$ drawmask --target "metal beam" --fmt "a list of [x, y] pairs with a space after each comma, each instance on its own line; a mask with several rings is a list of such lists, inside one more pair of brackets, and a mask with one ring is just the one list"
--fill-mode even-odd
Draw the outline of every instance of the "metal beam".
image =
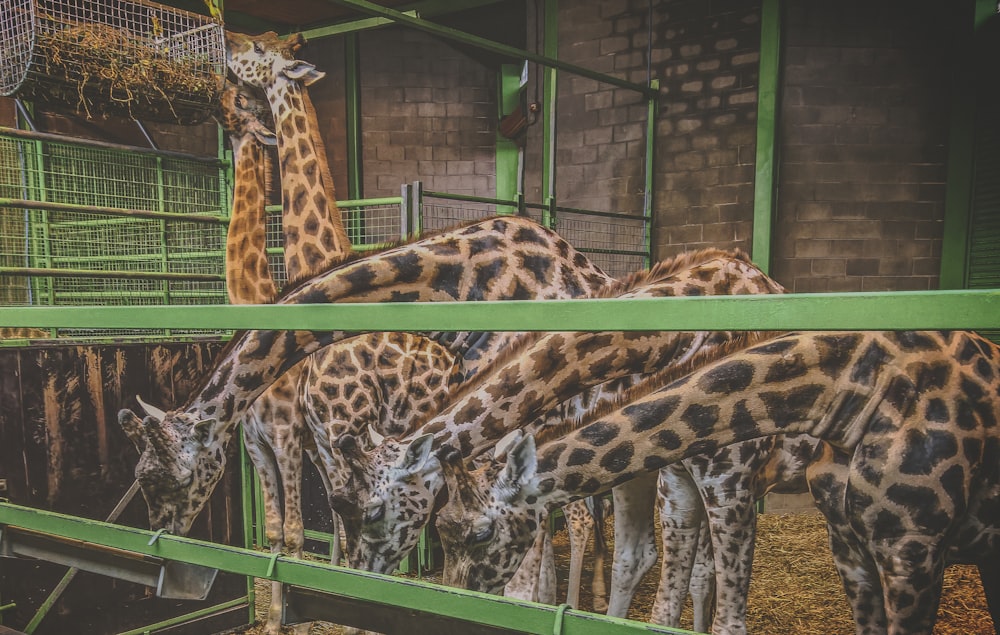
[[759, 67], [754, 194], [754, 208], [751, 258], [764, 273], [769, 273], [771, 261], [771, 243], [776, 210], [776, 136], [778, 120], [781, 35], [780, 12], [780, 0], [764, 0], [762, 5], [760, 58]]
[[1000, 327], [1000, 290], [956, 290], [923, 292], [842, 293], [702, 297], [410, 303], [255, 305], [1, 307], [0, 327], [62, 327], [103, 329], [122, 328], [275, 329], [368, 331], [550, 331], [555, 324], [562, 331], [613, 330], [864, 330], [995, 329]]
[[[167, 535], [156, 537], [151, 531], [98, 522], [0, 502], [0, 525], [11, 525], [65, 537], [103, 549], [111, 548], [170, 561], [192, 563], [238, 574], [273, 580], [321, 592], [328, 602], [359, 604], [373, 620], [383, 619], [385, 611], [395, 615], [393, 633], [411, 629], [411, 615], [422, 625], [433, 624], [433, 632], [450, 633], [522, 632], [543, 635], [560, 632], [570, 635], [620, 635], [646, 633], [680, 634], [684, 631], [558, 607], [516, 600], [411, 580], [331, 566], [321, 562], [280, 558], [276, 560], [268, 553]], [[301, 597], [300, 608], [315, 598], [315, 594], [296, 591], [292, 594]], [[309, 615], [300, 614], [296, 619], [310, 619]]]
[[655, 94], [651, 88], [576, 65], [554, 59], [494, 41], [478, 37], [454, 28], [444, 26], [416, 17], [364, 0], [327, 0], [332, 3], [350, 8], [365, 14], [388, 19], [403, 25], [441, 37], [479, 48], [497, 54], [509, 57], [513, 61], [526, 60], [591, 79], [638, 92], [648, 97]]

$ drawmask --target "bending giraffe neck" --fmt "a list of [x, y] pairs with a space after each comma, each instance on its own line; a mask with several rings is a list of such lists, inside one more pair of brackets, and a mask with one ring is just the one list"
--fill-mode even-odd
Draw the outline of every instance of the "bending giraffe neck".
[[[289, 304], [348, 302], [455, 301], [521, 298], [569, 298], [589, 294], [611, 283], [611, 279], [574, 250], [557, 235], [522, 217], [497, 217], [345, 263], [287, 292], [278, 302]], [[341, 330], [323, 331], [247, 331], [234, 336], [203, 385], [184, 410], [198, 419], [217, 419], [222, 426], [230, 425], [275, 379], [302, 358], [321, 347], [352, 335]], [[465, 343], [442, 334], [452, 352]], [[536, 262], [531, 268], [515, 267], [511, 262]], [[490, 354], [493, 339], [485, 338], [482, 343]]]
[[[746, 336], [728, 332], [702, 333], [660, 331], [656, 332], [591, 332], [534, 334], [522, 338], [474, 378], [466, 382], [450, 400], [450, 405], [421, 428], [421, 432], [434, 434], [434, 448], [452, 444], [467, 458], [478, 456], [493, 447], [495, 442], [516, 427], [535, 424], [550, 410], [563, 403], [572, 408], [570, 400], [597, 385], [637, 373], [648, 374], [662, 367], [680, 364], [698, 352], [712, 349], [734, 338], [746, 343]], [[784, 290], [739, 253], [710, 250], [687, 255], [680, 261], [667, 261], [597, 294], [606, 297], [663, 297], [687, 295], [722, 295], [779, 293]]]
[[[726, 445], [775, 434], [809, 434], [847, 452], [856, 447], [870, 425], [895, 425], [915, 412], [922, 416], [925, 410], [922, 402], [954, 390], [954, 386], [919, 386], [923, 382], [939, 382], [941, 374], [986, 399], [995, 392], [998, 347], [973, 333], [835, 332], [788, 335], [727, 356], [724, 348], [691, 362], [700, 368], [687, 376], [684, 369], [671, 369], [638, 386], [616, 403], [580, 422], [549, 430], [539, 436], [537, 481], [552, 485], [544, 495], [546, 508], [553, 509], [573, 499], [607, 489], [641, 474], [693, 455], [711, 454]], [[973, 369], [967, 376], [955, 364]]]
[[306, 89], [299, 82], [285, 79], [264, 86], [275, 119], [282, 189], [282, 226], [285, 237], [285, 264], [289, 282], [294, 283], [322, 272], [341, 261], [350, 253], [351, 245], [337, 204], [333, 181], [319, 131], [316, 114]]

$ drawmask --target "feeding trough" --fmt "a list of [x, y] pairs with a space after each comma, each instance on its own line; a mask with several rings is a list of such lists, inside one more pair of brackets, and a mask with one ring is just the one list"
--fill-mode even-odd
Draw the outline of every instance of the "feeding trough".
[[43, 101], [88, 117], [112, 115], [175, 123], [197, 123], [208, 117], [215, 107], [225, 76], [224, 26], [204, 16], [141, 0], [0, 0], [0, 95]]

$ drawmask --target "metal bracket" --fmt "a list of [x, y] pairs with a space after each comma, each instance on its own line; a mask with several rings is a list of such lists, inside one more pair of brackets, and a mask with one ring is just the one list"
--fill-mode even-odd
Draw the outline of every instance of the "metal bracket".
[[173, 561], [20, 528], [0, 525], [0, 557], [17, 558], [35, 558], [111, 577], [154, 587], [158, 597], [169, 599], [181, 599], [202, 600], [206, 599], [219, 570], [196, 565]]

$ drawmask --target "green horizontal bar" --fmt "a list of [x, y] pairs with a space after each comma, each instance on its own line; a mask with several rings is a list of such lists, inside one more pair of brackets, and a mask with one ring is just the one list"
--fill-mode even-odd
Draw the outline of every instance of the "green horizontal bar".
[[[85, 542], [166, 559], [197, 564], [242, 575], [265, 578], [334, 594], [342, 597], [389, 604], [402, 608], [515, 631], [548, 635], [553, 633], [558, 607], [538, 604], [400, 578], [336, 567], [314, 561], [281, 558], [268, 576], [272, 556], [268, 553], [167, 535], [162, 535], [150, 545], [153, 532], [4, 503], [0, 503], [0, 523], [30, 529]], [[678, 630], [578, 611], [569, 610], [564, 612], [561, 632], [567, 635], [614, 635], [630, 633], [684, 633]]]
[[[302, 36], [309, 40], [348, 33], [352, 33], [388, 25], [395, 24], [395, 22], [387, 18], [373, 17], [358, 20], [305, 30], [301, 32]], [[416, 18], [416, 11], [406, 11], [405, 14]]]
[[58, 134], [24, 130], [0, 126], [0, 138], [11, 138], [30, 141], [42, 141], [65, 147], [86, 147], [104, 150], [149, 156], [159, 158], [165, 158], [192, 162], [215, 168], [224, 164], [216, 157], [208, 157], [175, 151], [159, 150], [141, 146], [135, 146], [78, 138], [71, 138]]
[[485, 330], [501, 331], [678, 330], [867, 330], [1000, 329], [1000, 289], [917, 292], [797, 294], [788, 295], [523, 301], [355, 304], [142, 306], [136, 307], [13, 307], [0, 309], [0, 326], [21, 327], [261, 329], [376, 331]]
[[242, 596], [242, 597], [189, 613], [131, 630], [118, 633], [115, 635], [143, 635], [149, 633], [153, 633], [171, 626], [181, 624], [240, 606], [249, 606], [249, 596]]
[[[337, 201], [338, 208], [342, 208], [352, 209], [361, 207], [399, 205], [402, 201], [402, 197], [384, 197], [380, 198], [373, 198]], [[265, 207], [265, 211], [269, 213], [277, 213], [282, 211], [281, 205], [269, 205]]]
[[425, 198], [437, 198], [449, 200], [513, 206], [516, 206], [518, 202], [515, 200], [502, 199], [498, 198], [457, 194], [442, 192], [428, 191], [424, 190], [423, 194]]
[[103, 270], [91, 270], [56, 268], [0, 267], [0, 276], [35, 276], [58, 277], [109, 278], [129, 280], [164, 280], [202, 282], [218, 282], [225, 281], [225, 276], [220, 274], [175, 273], [167, 272], [146, 272]]
[[76, 213], [83, 213], [96, 214], [126, 218], [140, 218], [158, 220], [169, 220], [177, 222], [188, 222], [218, 225], [224, 225], [228, 223], [228, 219], [222, 216], [164, 212], [158, 212], [145, 210], [79, 205], [31, 200], [4, 198], [0, 198], [0, 208], [7, 208]]

